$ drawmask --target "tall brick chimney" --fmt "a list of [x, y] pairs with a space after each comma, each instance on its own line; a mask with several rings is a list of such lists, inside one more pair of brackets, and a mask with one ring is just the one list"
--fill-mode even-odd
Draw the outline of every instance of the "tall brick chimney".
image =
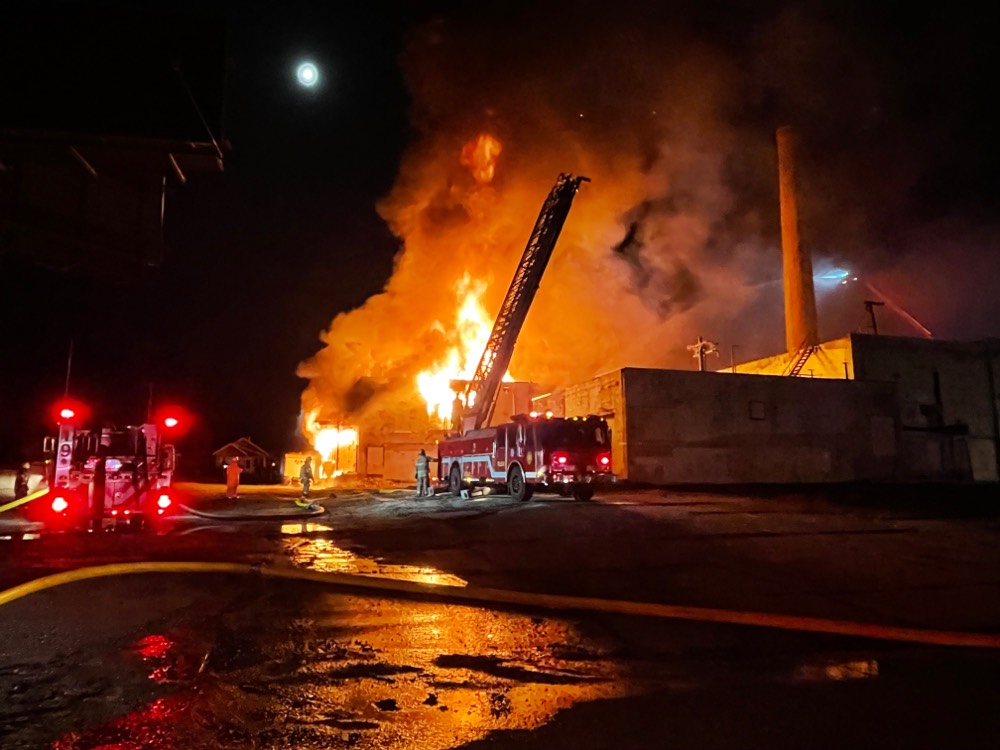
[[786, 346], [788, 352], [793, 353], [806, 346], [819, 344], [812, 262], [809, 251], [801, 248], [799, 240], [794, 164], [795, 134], [791, 127], [780, 127], [776, 134], [779, 177], [780, 210], [783, 266], [783, 280], [785, 312]]

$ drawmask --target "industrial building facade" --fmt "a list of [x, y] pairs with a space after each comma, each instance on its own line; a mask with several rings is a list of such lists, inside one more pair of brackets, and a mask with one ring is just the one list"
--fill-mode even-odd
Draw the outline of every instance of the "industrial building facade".
[[566, 416], [601, 415], [611, 424], [615, 473], [626, 480], [656, 484], [721, 484], [923, 480], [998, 481], [997, 367], [1000, 350], [989, 342], [968, 343], [863, 335], [854, 335], [817, 347], [812, 377], [806, 372], [797, 377], [781, 376], [792, 354], [737, 366], [737, 372], [701, 372], [623, 368], [537, 399], [535, 408]]

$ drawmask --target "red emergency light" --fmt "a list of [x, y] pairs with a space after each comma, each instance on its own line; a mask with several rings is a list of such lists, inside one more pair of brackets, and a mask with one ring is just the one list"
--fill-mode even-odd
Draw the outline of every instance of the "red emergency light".
[[64, 513], [69, 507], [69, 503], [63, 496], [56, 496], [51, 503], [52, 510], [56, 513]]
[[569, 457], [567, 453], [563, 451], [555, 451], [552, 455], [552, 459], [553, 463], [560, 465], [564, 465], [569, 461]]
[[159, 407], [155, 414], [155, 421], [165, 433], [174, 436], [178, 436], [186, 431], [191, 427], [194, 420], [189, 411], [175, 404]]
[[83, 403], [69, 398], [62, 398], [53, 405], [52, 414], [57, 424], [81, 424], [87, 417], [89, 410]]
[[157, 505], [161, 512], [169, 507], [172, 503], [170, 497], [166, 494], [161, 494], [157, 501]]
[[598, 462], [602, 468], [606, 468], [610, 465], [611, 461], [611, 455], [608, 453], [603, 453], [598, 455]]

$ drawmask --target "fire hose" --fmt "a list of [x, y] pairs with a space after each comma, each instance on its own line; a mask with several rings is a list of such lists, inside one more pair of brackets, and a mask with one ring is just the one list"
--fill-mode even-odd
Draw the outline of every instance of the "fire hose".
[[302, 581], [324, 584], [347, 592], [423, 600], [430, 599], [454, 604], [556, 611], [571, 613], [600, 613], [759, 627], [784, 630], [837, 635], [938, 646], [1000, 649], [1000, 634], [908, 628], [829, 619], [731, 610], [526, 592], [479, 587], [463, 587], [405, 581], [357, 575], [275, 567], [269, 568], [240, 563], [202, 562], [142, 562], [114, 564], [83, 568], [43, 577], [0, 592], [0, 606], [39, 592], [79, 581], [133, 574], [168, 573], [250, 574], [266, 578]]
[[47, 488], [37, 490], [23, 497], [0, 506], [0, 513], [15, 509], [16, 508], [38, 499], [49, 493], [49, 488]]
[[318, 505], [314, 508], [307, 508], [298, 512], [276, 513], [241, 514], [219, 513], [209, 513], [197, 510], [183, 504], [179, 504], [180, 508], [188, 513], [201, 518], [222, 521], [259, 521], [292, 520], [318, 517], [326, 514], [327, 510], [323, 507]]
[[[214, 514], [196, 510], [181, 503], [178, 507], [195, 516], [211, 520], [234, 521], [246, 521], [293, 520], [305, 518], [313, 518], [327, 514], [326, 509], [321, 506], [291, 513], [241, 514]], [[0, 513], [15, 509], [42, 497], [50, 492], [49, 488], [43, 488], [23, 497], [0, 506]]]

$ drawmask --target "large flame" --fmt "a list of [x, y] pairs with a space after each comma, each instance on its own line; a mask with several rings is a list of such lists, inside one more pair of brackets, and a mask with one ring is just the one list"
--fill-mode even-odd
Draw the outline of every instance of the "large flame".
[[[377, 205], [401, 245], [385, 288], [358, 308], [340, 313], [322, 335], [323, 347], [297, 371], [311, 382], [302, 397], [303, 414], [317, 408], [326, 425], [346, 420], [360, 430], [362, 440], [388, 441], [404, 433], [433, 441], [432, 432], [450, 423], [455, 395], [451, 381], [471, 380], [485, 349], [495, 316], [546, 195], [561, 171], [594, 178], [575, 202], [517, 343], [510, 366], [515, 376], [554, 387], [570, 385], [618, 367], [690, 367], [686, 346], [699, 329], [738, 343], [747, 357], [764, 334], [755, 326], [736, 332], [733, 316], [757, 295], [744, 281], [744, 270], [758, 268], [769, 247], [754, 230], [765, 223], [755, 202], [740, 203], [730, 179], [733, 161], [742, 151], [725, 119], [732, 93], [727, 75], [701, 75], [702, 66], [649, 67], [650, 76], [634, 76], [632, 68], [595, 66], [585, 92], [577, 62], [553, 53], [547, 64], [509, 71], [484, 100], [481, 89], [466, 84], [479, 78], [454, 75], [456, 64], [481, 65], [484, 76], [496, 75], [495, 56], [473, 53], [467, 61], [429, 33], [416, 39], [422, 53], [410, 63], [421, 136], [405, 153], [394, 188]], [[758, 157], [774, 150], [769, 136], [742, 163], [742, 174], [755, 174]], [[596, 96], [593, 111], [575, 108], [591, 89], [609, 94], [608, 107]], [[759, 180], [748, 180], [752, 194], [765, 195], [773, 175], [765, 171]], [[642, 98], [620, 82], [626, 79], [641, 87]], [[470, 138], [468, 127], [478, 121], [485, 127]], [[571, 92], [558, 88], [560, 80], [574, 83]], [[628, 99], [613, 107], [619, 89]], [[629, 47], [627, 60], [643, 59]], [[451, 42], [460, 46], [464, 37], [454, 33]]]
[[473, 176], [479, 183], [484, 184], [492, 182], [495, 172], [497, 160], [502, 151], [502, 145], [494, 136], [487, 134], [482, 134], [465, 145], [461, 153], [461, 164], [469, 169]]
[[[451, 389], [452, 380], [472, 380], [492, 330], [492, 323], [479, 300], [486, 287], [486, 282], [474, 280], [466, 273], [456, 285], [456, 297], [460, 302], [454, 321], [449, 322], [456, 341], [444, 354], [437, 366], [420, 372], [416, 379], [417, 388], [427, 405], [427, 413], [444, 424], [450, 423], [454, 399], [463, 395]], [[475, 394], [472, 392], [469, 405], [473, 404]], [[506, 373], [504, 379], [511, 380], [510, 374]], [[444, 326], [438, 321], [437, 325], [443, 330]]]
[[344, 473], [340, 465], [334, 466], [332, 471], [328, 472], [326, 466], [333, 460], [338, 448], [358, 445], [359, 439], [358, 431], [352, 427], [338, 427], [320, 424], [317, 420], [319, 409], [314, 409], [307, 414], [303, 422], [303, 430], [316, 452], [320, 454], [321, 459], [316, 469], [318, 479], [334, 478]]

